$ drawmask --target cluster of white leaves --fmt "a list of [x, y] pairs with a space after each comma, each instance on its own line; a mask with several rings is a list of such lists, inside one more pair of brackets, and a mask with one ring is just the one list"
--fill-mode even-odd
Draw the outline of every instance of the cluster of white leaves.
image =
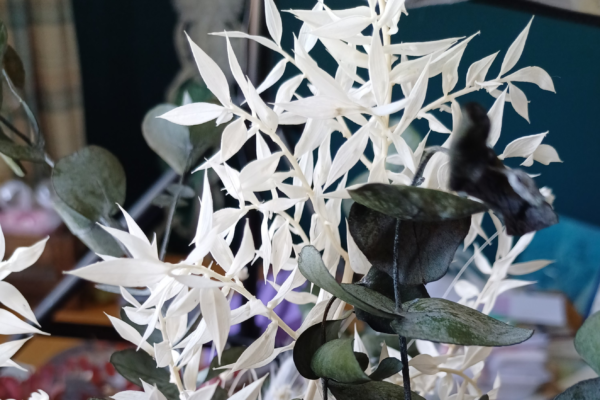
[[[0, 309], [0, 335], [32, 334], [36, 334], [48, 335], [34, 326], [40, 326], [27, 301], [19, 291], [11, 284], [3, 280], [12, 273], [17, 273], [26, 269], [35, 263], [43, 253], [48, 237], [29, 247], [23, 247], [17, 248], [8, 260], [0, 261], [0, 303], [7, 309]], [[31, 337], [23, 339], [12, 341], [0, 344], [0, 367], [13, 367], [25, 370], [11, 359], [19, 350]], [[0, 260], [4, 258], [6, 249], [4, 236], [0, 227]], [[9, 309], [19, 314], [34, 325], [31, 325], [9, 311]]]
[[[201, 77], [221, 104], [189, 103], [160, 116], [174, 123], [189, 126], [215, 121], [217, 125], [230, 122], [224, 130], [220, 150], [196, 170], [213, 171], [220, 178], [226, 193], [238, 202], [236, 207], [214, 210], [210, 185], [205, 177], [200, 216], [192, 251], [186, 259], [173, 265], [158, 259], [156, 240], [150, 241], [125, 211], [129, 233], [105, 227], [133, 256], [120, 259], [105, 257], [99, 263], [71, 272], [77, 276], [100, 283], [118, 286], [129, 304], [124, 310], [133, 322], [148, 327], [143, 335], [121, 320], [110, 318], [120, 335], [154, 357], [159, 367], [169, 367], [182, 395], [200, 399], [211, 396], [196, 390], [196, 380], [202, 347], [211, 340], [219, 358], [222, 354], [231, 326], [257, 315], [267, 316], [272, 323], [233, 365], [223, 367], [223, 377], [264, 366], [284, 352], [291, 350], [299, 334], [322, 318], [329, 294], [322, 290], [318, 296], [293, 290], [307, 282], [298, 270], [297, 257], [303, 246], [311, 244], [322, 252], [323, 261], [333, 275], [344, 260], [344, 282], [351, 282], [353, 272], [364, 274], [372, 267], [348, 231], [347, 250], [340, 239], [341, 202], [348, 197], [347, 175], [360, 161], [369, 171], [368, 181], [410, 185], [423, 157], [429, 133], [414, 150], [402, 135], [415, 119], [427, 119], [431, 131], [448, 136], [443, 146], [448, 148], [462, 118], [458, 97], [483, 89], [496, 99], [489, 113], [492, 126], [488, 144], [493, 148], [500, 136], [505, 103], [510, 102], [517, 113], [529, 121], [527, 96], [515, 83], [533, 83], [543, 90], [554, 91], [551, 77], [539, 67], [528, 67], [512, 72], [523, 52], [531, 22], [508, 49], [497, 77], [488, 79], [488, 72], [498, 52], [473, 63], [467, 71], [465, 87], [457, 91], [460, 64], [467, 47], [477, 35], [424, 42], [392, 44], [391, 36], [396, 34], [402, 14], [408, 14], [403, 0], [369, 1], [369, 5], [343, 10], [332, 10], [321, 0], [310, 10], [289, 10], [303, 25], [294, 42], [293, 57], [281, 47], [283, 29], [281, 17], [272, 0], [264, 0], [269, 39], [240, 32], [214, 33], [225, 38], [231, 71], [243, 99], [237, 104], [233, 102], [224, 72], [197, 44], [188, 40]], [[416, 390], [426, 393], [436, 390], [446, 400], [470, 399], [479, 394], [475, 383], [490, 349], [457, 347], [452, 354], [440, 355], [434, 347], [420, 344], [422, 355], [411, 360], [411, 374]], [[513, 264], [514, 259], [532, 239], [532, 234], [520, 239], [515, 246], [493, 214], [499, 234], [499, 256], [492, 267], [475, 247], [477, 267], [491, 278], [482, 292], [464, 280], [455, 286], [465, 305], [483, 306], [488, 313], [499, 293], [524, 283], [505, 278], [542, 268], [547, 261]], [[282, 57], [262, 83], [249, 81], [238, 61], [229, 40], [242, 38], [254, 40]], [[524, 166], [560, 162], [557, 152], [543, 141], [545, 133], [516, 139], [503, 150], [501, 158], [522, 157]], [[249, 293], [242, 283], [257, 260], [261, 258], [265, 277], [289, 270], [288, 278], [281, 285], [269, 282], [278, 292], [266, 305]], [[426, 167], [422, 187], [447, 190], [449, 161], [446, 153], [437, 152]], [[316, 303], [297, 332], [291, 329], [272, 310], [284, 300], [299, 304]], [[321, 68], [309, 53], [319, 40], [339, 65], [334, 77]], [[246, 143], [256, 147], [256, 158], [237, 171], [228, 162]], [[279, 127], [287, 125], [305, 125], [300, 139], [293, 150], [278, 136]], [[258, 250], [245, 217], [252, 210], [261, 212], [260, 246]], [[279, 81], [288, 67], [298, 72], [290, 79], [280, 84], [272, 107], [260, 95]], [[479, 236], [488, 240], [480, 225], [484, 214], [475, 215], [464, 248], [471, 246]], [[433, 77], [441, 75], [443, 96], [427, 105], [425, 101]], [[184, 339], [190, 311], [199, 305], [203, 315], [202, 323]], [[142, 305], [124, 288], [146, 286], [152, 294]], [[233, 397], [255, 399], [263, 380], [257, 380]], [[289, 346], [275, 348], [275, 334], [280, 327], [292, 338]], [[231, 311], [228, 300], [235, 291], [249, 300], [242, 306]], [[346, 140], [332, 158], [331, 141], [338, 131]], [[244, 227], [239, 248], [235, 254], [230, 247], [240, 223]], [[155, 328], [162, 332], [163, 342], [152, 346], [146, 341]], [[438, 119], [439, 111], [452, 113], [452, 130]], [[204, 263], [208, 255], [224, 270], [221, 274]], [[156, 389], [144, 384], [145, 397], [160, 398]], [[399, 85], [404, 97], [392, 103], [393, 86]], [[308, 98], [296, 93], [304, 83], [312, 94]], [[399, 173], [385, 169], [388, 163], [405, 167]], [[306, 215], [311, 223], [307, 232], [299, 222]], [[138, 396], [125, 392], [114, 397], [125, 400]], [[339, 314], [344, 305], [338, 302], [331, 316]], [[390, 116], [400, 113], [399, 122], [391, 125]], [[359, 128], [352, 132], [346, 121], [354, 122]], [[462, 377], [463, 384], [455, 385], [454, 376]], [[160, 311], [169, 300], [165, 314]]]

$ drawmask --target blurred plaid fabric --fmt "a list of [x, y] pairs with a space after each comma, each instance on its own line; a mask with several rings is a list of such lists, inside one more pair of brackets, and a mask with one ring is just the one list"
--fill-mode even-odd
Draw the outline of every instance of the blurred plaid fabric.
[[[85, 139], [83, 101], [78, 52], [72, 8], [70, 0], [0, 0], [0, 17], [7, 26], [9, 33], [9, 41], [22, 59], [26, 73], [26, 82], [23, 97], [32, 109], [37, 118], [46, 141], [46, 147], [49, 154], [56, 159], [72, 153], [84, 145]], [[22, 112], [14, 101], [9, 99], [9, 89], [4, 87], [3, 115], [9, 115], [11, 120], [23, 131], [27, 133], [27, 124]], [[0, 162], [0, 180], [13, 176], [7, 166]]]

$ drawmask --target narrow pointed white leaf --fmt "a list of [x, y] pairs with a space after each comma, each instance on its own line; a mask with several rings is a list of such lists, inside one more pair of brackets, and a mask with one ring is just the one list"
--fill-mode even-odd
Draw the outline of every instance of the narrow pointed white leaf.
[[195, 248], [191, 251], [183, 262], [186, 264], [191, 265], [198, 263], [202, 263], [205, 257], [213, 247], [217, 237], [218, 237], [217, 228], [213, 228], [212, 230], [203, 236], [198, 240], [195, 241]]
[[235, 309], [231, 311], [231, 324], [232, 326], [243, 322], [257, 315], [267, 315], [269, 312], [263, 303], [258, 299], [252, 299], [242, 306]]
[[305, 194], [302, 198], [279, 198], [271, 200], [260, 205], [259, 209], [264, 212], [264, 211], [278, 213], [289, 209], [295, 206], [299, 202], [307, 199], [309, 195]]
[[229, 246], [225, 240], [222, 237], [218, 236], [217, 237], [211, 248], [211, 253], [216, 262], [227, 272], [230, 268], [234, 258], [231, 250]]
[[221, 161], [227, 161], [240, 150], [245, 143], [248, 137], [248, 132], [244, 120], [240, 118], [228, 125], [223, 131], [221, 141]]
[[168, 366], [172, 361], [171, 348], [169, 342], [166, 340], [162, 342], [154, 344], [155, 360], [158, 368], [163, 368]]
[[259, 95], [254, 87], [250, 81], [248, 81], [248, 93], [247, 98], [248, 104], [253, 111], [257, 114], [259, 118], [269, 129], [273, 131], [277, 128], [278, 122], [278, 116], [271, 108], [267, 106]]
[[111, 285], [127, 287], [140, 287], [151, 286], [167, 276], [169, 269], [167, 265], [161, 262], [136, 259], [122, 259], [100, 262], [81, 268], [65, 272], [67, 273], [93, 282]]
[[374, 115], [381, 116], [385, 116], [393, 114], [405, 108], [408, 102], [408, 98], [406, 98], [387, 104], [381, 106], [375, 107], [371, 110]]
[[201, 291], [201, 299], [200, 306], [203, 317], [206, 321], [207, 328], [210, 333], [217, 351], [219, 363], [220, 362], [222, 353], [226, 344], [230, 328], [230, 311], [229, 304], [224, 294], [219, 289], [213, 288], [211, 289], [205, 289]]
[[371, 124], [368, 124], [357, 131], [338, 150], [331, 166], [324, 188], [325, 189], [341, 176], [345, 174], [359, 161], [360, 157], [364, 152], [369, 140], [369, 131]]
[[226, 35], [227, 52], [229, 63], [230, 69], [234, 78], [239, 86], [244, 96], [247, 97], [248, 88], [246, 79], [232, 47], [229, 39]]
[[24, 339], [11, 341], [4, 343], [0, 344], [0, 364], [2, 366], [14, 356], [17, 352], [31, 337]]
[[173, 278], [184, 285], [190, 288], [203, 289], [210, 289], [223, 287], [225, 283], [218, 281], [212, 280], [206, 277], [202, 277], [195, 275], [174, 275]]
[[186, 34], [187, 39], [190, 44], [194, 58], [202, 78], [208, 88], [217, 98], [223, 106], [229, 106], [231, 102], [228, 83], [224, 74], [217, 64], [197, 45], [192, 41], [190, 37]]
[[300, 138], [294, 149], [294, 155], [298, 158], [306, 153], [315, 149], [322, 143], [328, 133], [327, 125], [324, 120], [314, 119], [308, 119], [304, 129]]
[[487, 142], [488, 146], [493, 147], [497, 142], [500, 136], [502, 127], [502, 122], [507, 90], [505, 90], [496, 100], [494, 104], [488, 112], [488, 116], [490, 120], [490, 130]]
[[497, 52], [473, 63], [469, 68], [467, 73], [466, 82], [466, 87], [471, 87], [477, 82], [481, 82], [485, 81], [486, 76], [490, 68], [493, 63], [499, 52]]
[[524, 92], [516, 86], [509, 82], [508, 85], [511, 99], [511, 103], [515, 111], [526, 120], [530, 122], [529, 118], [528, 107], [528, 101], [526, 96]]
[[[188, 400], [211, 400], [213, 397], [216, 390], [219, 385], [219, 382], [209, 385], [203, 387], [191, 394], [188, 398]], [[186, 370], [191, 367], [188, 363]], [[197, 376], [198, 371], [196, 371]], [[196, 379], [196, 376], [193, 378]]]
[[208, 178], [208, 173], [204, 172], [204, 178], [202, 196], [202, 200], [199, 214], [199, 218], [196, 233], [193, 242], [197, 243], [199, 241], [207, 237], [207, 235], [213, 228], [212, 224], [213, 220], [213, 202], [211, 190], [210, 182]]
[[[336, 39], [321, 38], [320, 40], [329, 52], [335, 59], [347, 64], [355, 67], [368, 68], [368, 55], [357, 50], [355, 46], [349, 45], [340, 40]], [[356, 77], [356, 72], [349, 74], [351, 77], [361, 79], [360, 77]]]
[[236, 255], [234, 259], [231, 267], [228, 272], [228, 275], [235, 275], [245, 266], [252, 261], [255, 251], [254, 243], [250, 229], [248, 220], [245, 225], [242, 240], [240, 246]]
[[250, 35], [246, 33], [233, 31], [234, 32], [219, 32], [211, 33], [211, 35], [220, 36], [225, 36], [231, 38], [243, 38], [253, 40], [262, 45], [276, 52], [281, 54], [281, 49], [271, 40], [262, 36]]
[[459, 77], [458, 72], [458, 67], [462, 58], [464, 52], [460, 51], [462, 52], [458, 52], [453, 56], [443, 65], [442, 70], [442, 83], [443, 93], [446, 95], [452, 91], [456, 85]]
[[20, 314], [24, 317], [33, 322], [39, 326], [36, 318], [27, 301], [21, 293], [11, 284], [0, 280], [0, 304], [2, 304], [6, 307]]
[[556, 150], [552, 146], [544, 144], [540, 144], [537, 148], [533, 154], [533, 159], [545, 165], [548, 165], [553, 162], [562, 162]]
[[124, 339], [140, 347], [145, 351], [152, 356], [154, 356], [154, 348], [147, 342], [142, 340], [142, 337], [138, 331], [134, 328], [125, 322], [119, 319], [106, 314], [115, 329], [120, 336]]
[[404, 6], [405, 0], [388, 0], [385, 9], [384, 13], [380, 17], [378, 22], [380, 27], [386, 25], [390, 25], [395, 17], [402, 11]]
[[479, 35], [480, 32], [477, 32], [464, 40], [455, 46], [441, 53], [437, 52], [432, 54], [431, 57], [432, 60], [430, 64], [429, 77], [435, 76], [441, 73], [444, 66], [450, 59], [454, 57], [458, 54], [463, 54], [467, 46], [470, 42], [475, 36]]
[[293, 95], [298, 88], [304, 78], [302, 74], [294, 77], [288, 80], [281, 84], [277, 92], [275, 103], [274, 111], [280, 114], [283, 109], [276, 104], [281, 103], [287, 103], [292, 99]]
[[372, 18], [368, 17], [353, 15], [331, 22], [312, 30], [310, 34], [320, 37], [336, 39], [347, 39], [358, 35], [372, 23]]
[[120, 286], [120, 290], [121, 294], [126, 301], [132, 305], [138, 309], [141, 305], [133, 296], [129, 291], [127, 291], [124, 287]]
[[266, 158], [270, 156], [272, 154], [268, 145], [264, 139], [262, 134], [260, 132], [256, 132], [256, 150], [257, 160], [261, 160]]
[[265, 281], [268, 275], [268, 271], [270, 267], [271, 261], [271, 255], [272, 251], [271, 246], [271, 239], [268, 230], [268, 213], [263, 213], [263, 219], [261, 223], [261, 254], [263, 261], [263, 274]]
[[462, 299], [469, 299], [478, 295], [480, 291], [474, 284], [465, 280], [460, 280], [455, 283], [454, 290], [458, 295]]
[[165, 119], [176, 124], [188, 126], [199, 125], [215, 119], [223, 112], [224, 108], [218, 105], [210, 103], [192, 103], [190, 104], [178, 107], [158, 117], [159, 118]]
[[101, 225], [99, 226], [124, 245], [134, 258], [152, 261], [157, 260], [153, 249], [147, 239], [143, 240], [126, 232], [113, 228]]
[[183, 294], [180, 296], [178, 295], [174, 301], [169, 305], [166, 316], [167, 319], [173, 319], [186, 315], [194, 309], [198, 305], [200, 300], [199, 295], [199, 289], [193, 289], [189, 290], [185, 289], [179, 292]]
[[[276, 322], [271, 322], [263, 334], [257, 339], [244, 351], [236, 362], [231, 366], [232, 372], [250, 368], [254, 365], [268, 358], [273, 353], [275, 346], [275, 339], [278, 326]], [[240, 397], [240, 400], [246, 399], [244, 397]]]
[[526, 136], [519, 138], [508, 144], [504, 151], [500, 157], [501, 159], [513, 157], [521, 157], [526, 158], [533, 154], [540, 145], [543, 140], [548, 133], [548, 132], [538, 134]]
[[485, 256], [482, 253], [477, 244], [474, 244], [475, 249], [474, 252], [474, 261], [476, 266], [483, 274], [490, 275], [492, 272], [492, 268], [489, 262]]
[[417, 115], [421, 118], [425, 118], [429, 123], [429, 127], [432, 131], [440, 133], [449, 134], [451, 133], [451, 131], [431, 113], [424, 113]]
[[[195, 391], [197, 387], [197, 381], [199, 369], [200, 362], [202, 351], [198, 350], [192, 357], [190, 362], [186, 366], [183, 376], [183, 382], [185, 389], [191, 391]], [[217, 382], [213, 385], [205, 386], [205, 387], [194, 393], [188, 398], [188, 400], [192, 398], [195, 400], [210, 400], [218, 384]], [[203, 397], [204, 389], [208, 389], [210, 393], [211, 397]], [[209, 389], [213, 389], [212, 391]], [[198, 394], [198, 392], [202, 392]]]
[[281, 41], [282, 33], [282, 22], [280, 14], [273, 0], [264, 0], [266, 24], [269, 32], [273, 40], [279, 45]]
[[532, 261], [520, 263], [513, 264], [508, 268], [508, 274], [515, 275], [523, 275], [535, 272], [546, 267], [548, 265], [554, 263], [554, 261], [548, 260], [535, 260], [537, 261]]
[[462, 370], [467, 369], [486, 359], [490, 354], [493, 349], [492, 347], [485, 347], [471, 346], [467, 348], [465, 354], [465, 359], [462, 365]]
[[276, 279], [278, 273], [289, 258], [293, 247], [292, 239], [288, 224], [286, 223], [277, 230], [273, 236], [272, 245], [272, 254], [271, 258], [273, 267], [273, 274]]
[[393, 137], [399, 137], [415, 118], [420, 110], [424, 102], [427, 90], [429, 75], [429, 62], [428, 62], [421, 73], [412, 90], [409, 97], [402, 117], [395, 130], [394, 129]]
[[506, 54], [502, 64], [499, 76], [503, 75], [512, 69], [516, 64], [520, 58], [522, 54], [533, 19], [533, 16], [525, 28], [511, 45]]
[[6, 247], [6, 245], [4, 235], [1, 226], [0, 227], [0, 261], [4, 259]]
[[306, 280], [299, 271], [298, 267], [295, 267], [291, 274], [287, 277], [283, 284], [280, 286], [273, 282], [269, 281], [271, 285], [277, 292], [276, 296], [271, 299], [268, 304], [269, 308], [273, 309], [283, 301], [283, 299], [287, 299], [287, 295], [294, 289], [298, 287], [306, 282]]
[[138, 238], [146, 243], [150, 246], [150, 243], [147, 237], [132, 217], [119, 205], [118, 205], [126, 221], [128, 229], [130, 234]]
[[20, 334], [35, 333], [45, 335], [49, 335], [24, 321], [23, 321], [13, 314], [6, 310], [0, 308], [0, 335], [11, 335]]
[[255, 381], [230, 397], [229, 396], [229, 400], [256, 400], [256, 399], [260, 393], [263, 384], [265, 379], [267, 378], [268, 374], [265, 374], [263, 377]]
[[536, 84], [539, 87], [544, 90], [550, 91], [555, 93], [555, 88], [551, 77], [546, 71], [539, 67], [526, 67], [511, 74], [502, 79], [507, 82], [519, 81], [520, 82], [527, 82]]
[[393, 141], [400, 160], [402, 164], [408, 169], [413, 172], [415, 172], [416, 168], [413, 151], [410, 147], [406, 142], [402, 136], [393, 136]]
[[133, 391], [129, 390], [127, 391], [123, 391], [118, 393], [113, 396], [109, 397], [115, 400], [147, 400], [149, 399], [149, 395], [147, 393], [138, 391]]
[[314, 176], [313, 180], [315, 186], [320, 187], [324, 184], [329, 173], [331, 166], [332, 158], [331, 160], [330, 141], [331, 136], [327, 135], [323, 143], [319, 146], [317, 163], [316, 163], [314, 171]]
[[[387, 176], [387, 172], [385, 168], [385, 158], [381, 157], [373, 162], [372, 167], [369, 173], [368, 183], [379, 183], [390, 184]], [[327, 193], [328, 198], [347, 198], [349, 195], [346, 189], [344, 189], [337, 191], [333, 192], [340, 195], [332, 196], [332, 192]]]
[[389, 71], [386, 56], [384, 53], [379, 33], [379, 31], [373, 32], [370, 52], [369, 57], [369, 76], [371, 80], [374, 94], [379, 107], [387, 103], [387, 99], [390, 88]]
[[287, 65], [287, 59], [283, 59], [277, 63], [257, 89], [257, 92], [260, 94], [267, 90], [280, 80], [284, 73]]
[[239, 178], [240, 181], [244, 190], [251, 190], [255, 187], [264, 183], [264, 181], [272, 176], [275, 172], [279, 163], [282, 154], [280, 151], [265, 158], [256, 160], [249, 163], [244, 167], [240, 173]]
[[4, 272], [20, 272], [28, 268], [38, 260], [44, 250], [49, 237], [46, 238], [29, 247], [20, 247], [16, 249], [7, 261], [0, 266], [0, 275]]
[[387, 53], [411, 56], [424, 56], [439, 51], [443, 51], [449, 48], [464, 37], [455, 37], [457, 38], [442, 39], [442, 40], [423, 42], [405, 43], [389, 45], [384, 47], [384, 51]]
[[319, 119], [330, 119], [360, 112], [360, 107], [357, 105], [349, 101], [343, 101], [333, 97], [320, 95], [296, 100], [298, 101], [278, 103], [275, 105], [294, 114], [308, 118]]
[[348, 254], [350, 261], [350, 265], [353, 271], [359, 274], [365, 275], [370, 269], [372, 265], [356, 244], [350, 232], [349, 227], [347, 222], [347, 236]]

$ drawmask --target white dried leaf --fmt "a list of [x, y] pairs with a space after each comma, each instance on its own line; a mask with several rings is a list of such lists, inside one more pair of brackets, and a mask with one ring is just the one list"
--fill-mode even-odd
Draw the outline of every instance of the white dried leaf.
[[106, 314], [115, 329], [120, 336], [124, 339], [138, 346], [152, 356], [154, 356], [154, 349], [149, 343], [145, 341], [137, 330], [123, 321], [119, 319]]
[[247, 164], [240, 173], [239, 177], [243, 190], [251, 190], [255, 187], [263, 184], [265, 180], [271, 177], [275, 172], [279, 163], [282, 153], [278, 152], [262, 159], [258, 159]]
[[[216, 390], [220, 383], [217, 382], [211, 385], [204, 386], [198, 390], [189, 395], [188, 400], [211, 400], [213, 397]], [[199, 366], [194, 367], [190, 368], [190, 363], [186, 367], [186, 373], [189, 368], [195, 375], [193, 376], [194, 380], [193, 389], [187, 389], [190, 390], [194, 390], [196, 386], [196, 382], [198, 371]], [[198, 355], [198, 362], [200, 357]]]
[[306, 118], [321, 119], [331, 119], [340, 116], [346, 116], [359, 113], [362, 109], [357, 105], [347, 100], [345, 101], [338, 98], [322, 95], [305, 98], [291, 102], [285, 102], [277, 103], [276, 106], [292, 113]]
[[533, 19], [533, 16], [525, 28], [511, 45], [507, 52], [503, 61], [499, 75], [499, 77], [503, 75], [512, 69], [516, 64], [520, 58], [522, 54]]
[[229, 400], [256, 400], [256, 399], [260, 393], [263, 384], [265, 379], [267, 378], [268, 374], [265, 374], [263, 377], [255, 381], [241, 390], [235, 393], [233, 396], [229, 397]]
[[292, 249], [292, 239], [288, 224], [287, 223], [278, 228], [273, 236], [272, 245], [272, 252], [271, 259], [273, 267], [273, 276], [276, 278], [279, 272], [290, 256]]
[[186, 126], [199, 125], [215, 119], [220, 116], [224, 109], [222, 106], [210, 103], [203, 103], [192, 103], [178, 107], [158, 117], [159, 118], [165, 119], [176, 124]]
[[228, 160], [240, 150], [248, 138], [248, 132], [244, 120], [241, 118], [228, 125], [223, 131], [221, 141], [221, 161], [224, 162]]
[[509, 82], [508, 85], [511, 99], [511, 103], [516, 112], [526, 120], [530, 122], [529, 118], [528, 109], [528, 101], [526, 96], [524, 92], [516, 86]]
[[347, 236], [348, 254], [352, 270], [357, 273], [363, 275], [367, 274], [370, 269], [372, 265], [367, 258], [358, 247], [355, 242], [350, 232], [348, 223], [346, 221], [347, 231]]
[[487, 142], [488, 146], [493, 147], [497, 142], [500, 136], [502, 127], [502, 122], [507, 90], [505, 90], [496, 100], [491, 108], [488, 113], [488, 116], [490, 120], [490, 130]]
[[546, 267], [548, 265], [554, 263], [554, 261], [548, 260], [535, 260], [537, 261], [532, 261], [513, 264], [508, 268], [508, 274], [513, 275], [523, 275], [535, 272]]
[[279, 103], [284, 103], [288, 102], [292, 99], [293, 95], [300, 85], [304, 78], [302, 74], [301, 74], [292, 78], [281, 84], [277, 92], [274, 109], [275, 112], [280, 113], [284, 110], [280, 107], [276, 105]]
[[239, 86], [245, 98], [247, 98], [248, 94], [248, 86], [242, 70], [237, 59], [230, 42], [229, 37], [226, 37], [227, 51], [230, 69], [234, 78]]
[[467, 73], [466, 82], [466, 87], [471, 87], [477, 82], [484, 82], [489, 69], [493, 63], [499, 52], [497, 52], [473, 63], [469, 68]]
[[155, 362], [156, 360], [157, 367], [162, 368], [169, 366], [172, 361], [172, 357], [170, 344], [168, 340], [164, 340], [163, 342], [154, 344]]
[[4, 305], [5, 307], [14, 311], [20, 314], [24, 317], [38, 326], [40, 326], [32, 310], [27, 301], [17, 288], [15, 288], [12, 284], [0, 280], [0, 304]]
[[231, 267], [228, 271], [228, 275], [232, 275], [235, 276], [242, 268], [252, 261], [255, 251], [254, 243], [251, 231], [248, 222], [246, 222], [241, 243], [237, 253], [234, 259]]
[[219, 363], [224, 348], [227, 342], [230, 328], [230, 310], [228, 301], [224, 294], [218, 288], [209, 288], [201, 290], [200, 308], [208, 330], [211, 334], [218, 357]]
[[312, 30], [310, 34], [320, 37], [335, 39], [347, 39], [358, 35], [371, 24], [373, 18], [356, 15], [352, 15], [326, 24]]
[[416, 369], [420, 372], [427, 375], [433, 375], [439, 372], [438, 368], [439, 362], [438, 360], [430, 355], [426, 354], [419, 354], [411, 359], [408, 365]]
[[408, 99], [406, 98], [387, 104], [381, 106], [375, 107], [371, 110], [374, 115], [381, 116], [385, 116], [393, 114], [404, 109], [408, 103]]
[[[233, 365], [225, 366], [235, 372], [244, 369], [252, 368], [254, 365], [259, 363], [266, 359], [273, 353], [275, 346], [275, 339], [278, 327], [277, 322], [271, 322], [263, 334], [257, 339], [242, 353], [237, 361]], [[238, 398], [241, 400], [247, 399], [245, 397]]]
[[369, 76], [371, 80], [374, 94], [378, 106], [381, 106], [387, 103], [387, 99], [390, 88], [389, 68], [388, 68], [386, 55], [384, 54], [379, 32], [379, 31], [373, 32], [369, 58]]
[[405, 0], [388, 0], [385, 9], [383, 13], [380, 17], [378, 22], [380, 27], [387, 26], [392, 26], [395, 18], [404, 10]]
[[197, 45], [196, 45], [186, 33], [186, 36], [191, 47], [193, 55], [202, 78], [208, 88], [217, 98], [223, 106], [229, 106], [231, 102], [228, 83], [224, 74], [217, 64]]
[[318, 148], [325, 138], [330, 132], [326, 123], [326, 120], [316, 119], [308, 119], [299, 140], [294, 149], [294, 156], [298, 158], [301, 156]]
[[127, 287], [139, 287], [150, 286], [158, 282], [168, 275], [169, 268], [166, 264], [156, 261], [126, 258], [100, 262], [81, 268], [65, 272], [96, 283]]
[[414, 154], [411, 148], [406, 142], [402, 136], [393, 136], [393, 140], [397, 153], [397, 159], [400, 165], [404, 165], [406, 168], [414, 173], [416, 169], [416, 166], [414, 158]]
[[548, 165], [553, 162], [562, 162], [556, 150], [552, 146], [545, 144], [540, 144], [534, 152], [533, 155], [533, 159], [545, 165]]
[[453, 56], [443, 65], [442, 70], [442, 87], [444, 95], [446, 95], [452, 91], [458, 82], [459, 75], [458, 74], [458, 67], [462, 58], [464, 51], [460, 51]]
[[423, 42], [405, 43], [389, 45], [384, 47], [385, 53], [398, 54], [408, 56], [424, 56], [439, 51], [444, 51], [465, 37], [459, 37], [455, 38], [451, 38], [434, 41]]
[[478, 295], [480, 291], [474, 284], [465, 280], [460, 280], [455, 283], [454, 290], [462, 300], [466, 300], [474, 297]]
[[509, 82], [514, 81], [534, 83], [539, 87], [544, 90], [550, 91], [555, 93], [555, 88], [551, 77], [546, 71], [539, 67], [526, 67], [513, 73], [503, 78], [504, 81]]
[[0, 365], [4, 366], [4, 364], [8, 362], [17, 352], [31, 337], [23, 339], [11, 341], [4, 343], [0, 344]]
[[274, 41], [279, 45], [280, 45], [282, 34], [282, 22], [280, 14], [273, 0], [264, 0], [266, 23], [269, 32]]
[[425, 118], [429, 123], [429, 127], [432, 131], [440, 133], [449, 134], [451, 133], [451, 131], [431, 113], [422, 113], [417, 116], [420, 118]]
[[330, 169], [324, 188], [325, 189], [341, 176], [345, 174], [359, 161], [360, 157], [364, 152], [369, 140], [369, 130], [372, 124], [368, 124], [357, 131], [341, 146], [337, 152]]
[[248, 79], [248, 91], [247, 98], [248, 104], [252, 110], [256, 113], [261, 121], [266, 125], [269, 130], [274, 131], [276, 130], [278, 123], [278, 115], [269, 107], [265, 103], [259, 95], [254, 87]]
[[507, 145], [503, 153], [499, 158], [503, 159], [513, 157], [521, 157], [526, 158], [533, 154], [540, 145], [543, 140], [548, 133], [548, 132], [543, 133], [521, 137], [513, 141]]
[[422, 107], [426, 95], [429, 77], [429, 59], [420, 75], [411, 92], [409, 97], [402, 117], [395, 130], [394, 130], [392, 139], [399, 137], [415, 118]]
[[261, 94], [262, 93], [271, 87], [280, 80], [284, 73], [287, 65], [287, 59], [283, 59], [277, 63], [257, 89], [257, 93]]

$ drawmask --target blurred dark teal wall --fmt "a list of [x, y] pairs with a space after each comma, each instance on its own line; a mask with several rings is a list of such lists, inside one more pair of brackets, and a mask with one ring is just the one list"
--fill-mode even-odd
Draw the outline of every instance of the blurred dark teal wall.
[[[501, 153], [506, 144], [520, 136], [550, 131], [544, 142], [553, 145], [565, 163], [546, 166], [538, 164], [526, 170], [531, 173], [542, 173], [537, 180], [539, 186], [551, 186], [557, 196], [555, 207], [559, 213], [600, 226], [600, 183], [598, 163], [600, 154], [600, 27], [580, 24], [550, 17], [537, 16], [533, 23], [524, 53], [516, 68], [535, 65], [544, 68], [553, 78], [557, 94], [543, 91], [532, 84], [517, 84], [526, 94], [530, 102], [529, 108], [531, 125], [517, 114], [508, 102], [505, 108], [503, 132], [496, 149]], [[481, 35], [475, 38], [467, 48], [459, 71], [462, 77], [456, 88], [463, 88], [467, 69], [471, 63], [497, 51], [501, 51], [488, 76], [497, 76], [503, 56], [512, 42], [527, 24], [532, 14], [469, 2], [450, 6], [438, 6], [409, 10], [409, 17], [402, 16], [399, 33], [395, 37], [396, 43], [433, 40], [456, 36], [467, 36], [481, 30]], [[284, 33], [284, 45], [291, 49], [292, 39], [289, 29], [297, 33], [301, 24], [291, 14], [283, 13]], [[335, 62], [322, 47], [317, 47], [312, 54], [323, 68], [334, 74]], [[280, 9], [310, 9], [315, 5], [315, 0], [279, 0]], [[489, 108], [495, 100], [484, 91], [461, 98], [462, 102], [477, 101]], [[358, 1], [326, 0], [331, 9], [346, 8], [367, 3]], [[441, 78], [430, 81], [430, 101], [441, 96]], [[417, 126], [424, 135], [427, 131], [427, 126], [417, 120]], [[451, 127], [449, 115], [438, 113], [446, 124]], [[444, 135], [432, 133], [433, 140], [441, 141]], [[285, 72], [290, 76], [298, 72], [292, 67]]]

